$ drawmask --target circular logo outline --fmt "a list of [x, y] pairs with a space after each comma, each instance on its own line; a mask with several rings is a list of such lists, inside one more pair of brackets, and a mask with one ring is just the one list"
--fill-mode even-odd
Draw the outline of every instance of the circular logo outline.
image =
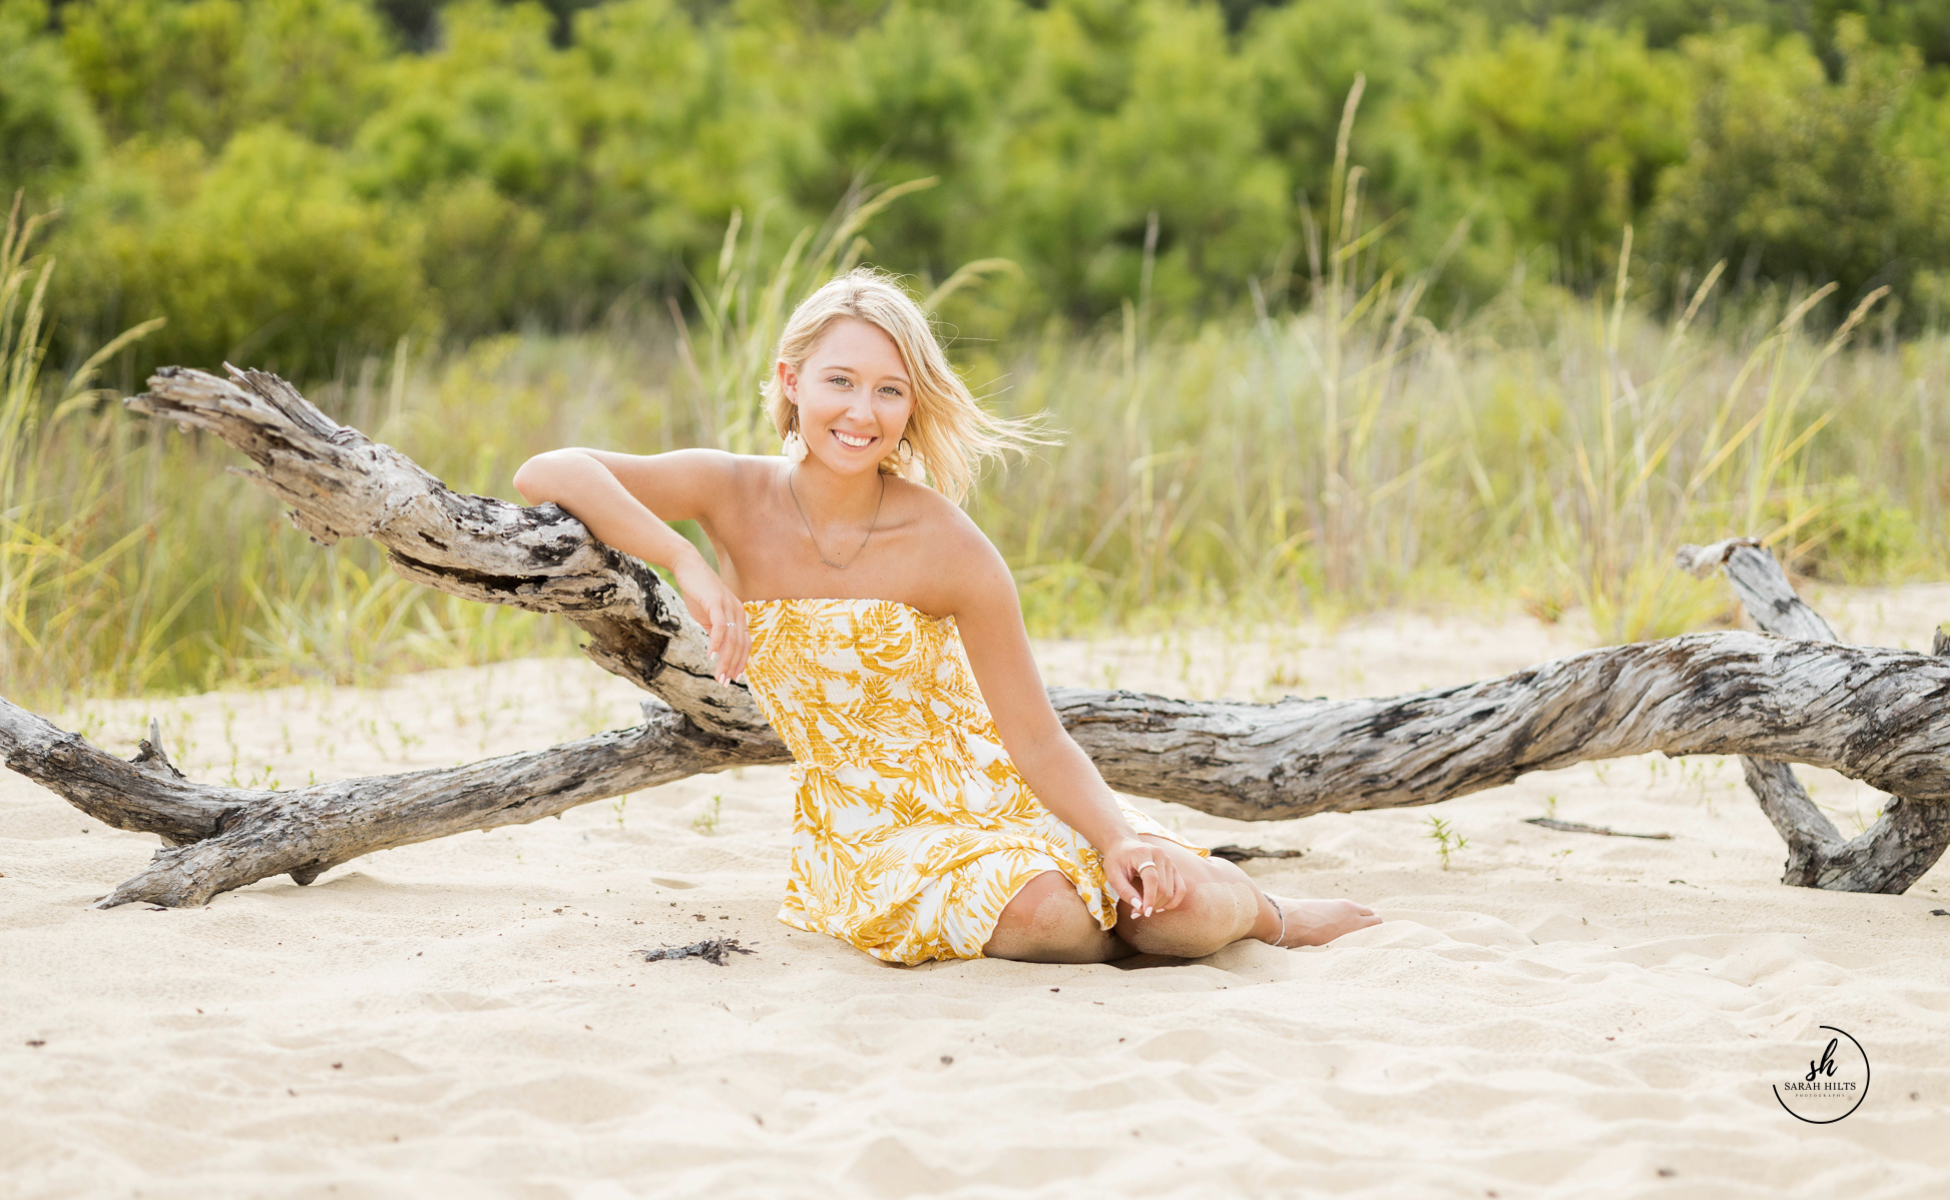
[[1777, 1085], [1772, 1085], [1771, 1089], [1784, 1110], [1796, 1119], [1811, 1124], [1828, 1124], [1837, 1122], [1854, 1113], [1866, 1097], [1870, 1085], [1871, 1071], [1868, 1056], [1857, 1040], [1845, 1031], [1837, 1027], [1822, 1025], [1818, 1029], [1833, 1031], [1848, 1039], [1861, 1056], [1864, 1066], [1864, 1078], [1862, 1090], [1855, 1102], [1847, 1111], [1835, 1117], [1823, 1120], [1817, 1120], [1802, 1116], [1794, 1111], [1781, 1097]]

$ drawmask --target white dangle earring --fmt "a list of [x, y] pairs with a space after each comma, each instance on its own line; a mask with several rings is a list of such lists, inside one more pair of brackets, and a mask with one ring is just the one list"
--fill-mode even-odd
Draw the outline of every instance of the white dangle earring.
[[798, 429], [798, 412], [795, 402], [789, 418], [788, 431], [785, 438], [782, 453], [792, 465], [797, 465], [803, 462], [808, 454], [808, 448]]

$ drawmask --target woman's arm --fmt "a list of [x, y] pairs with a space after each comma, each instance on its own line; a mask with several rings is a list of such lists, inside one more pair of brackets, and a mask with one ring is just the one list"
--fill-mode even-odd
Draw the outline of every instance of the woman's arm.
[[692, 616], [707, 628], [720, 682], [728, 682], [742, 672], [749, 647], [743, 605], [693, 545], [666, 522], [693, 518], [711, 526], [711, 505], [734, 492], [738, 461], [731, 455], [711, 450], [684, 450], [649, 457], [575, 448], [546, 452], [525, 462], [514, 477], [514, 486], [531, 505], [553, 501], [585, 524], [599, 541], [670, 571]]
[[1012, 761], [1043, 805], [1086, 838], [1101, 854], [1112, 889], [1139, 915], [1174, 908], [1184, 896], [1184, 878], [1166, 853], [1139, 838], [1092, 762], [1063, 728], [1053, 709], [1031, 652], [1013, 579], [996, 549], [970, 524], [948, 561], [954, 562], [954, 614], [978, 684]]

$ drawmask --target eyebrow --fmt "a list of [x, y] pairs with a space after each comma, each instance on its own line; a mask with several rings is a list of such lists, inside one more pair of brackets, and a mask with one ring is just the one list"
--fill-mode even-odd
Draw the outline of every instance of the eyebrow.
[[[828, 364], [817, 368], [821, 371], [839, 371], [858, 376], [865, 374], [858, 369], [847, 365], [839, 364]], [[911, 387], [912, 385], [905, 375], [897, 373], [888, 377], [890, 379]]]

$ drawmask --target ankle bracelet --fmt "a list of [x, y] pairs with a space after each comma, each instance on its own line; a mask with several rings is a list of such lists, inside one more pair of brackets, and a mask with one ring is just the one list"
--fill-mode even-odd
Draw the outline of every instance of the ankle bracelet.
[[1267, 895], [1268, 902], [1273, 906], [1280, 922], [1279, 932], [1273, 944], [1277, 946], [1283, 945], [1285, 924], [1284, 919], [1284, 912], [1273, 897]]

